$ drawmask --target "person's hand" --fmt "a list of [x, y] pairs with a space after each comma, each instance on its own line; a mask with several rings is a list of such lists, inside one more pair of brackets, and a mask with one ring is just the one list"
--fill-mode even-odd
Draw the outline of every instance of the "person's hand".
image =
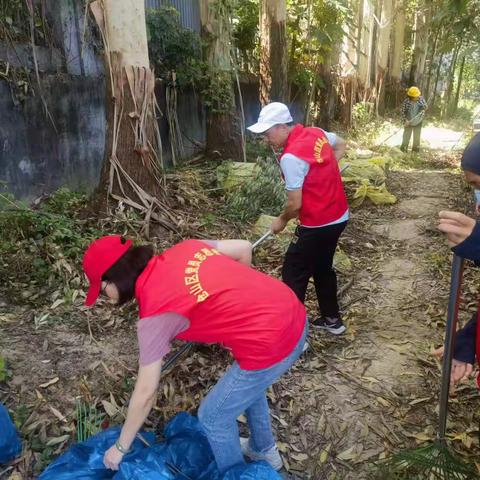
[[407, 127], [411, 125], [411, 122], [409, 121], [405, 121], [405, 127]]
[[[467, 380], [475, 374], [473, 365], [469, 363], [462, 362], [452, 358], [452, 366], [450, 380], [450, 385], [454, 386], [461, 381]], [[444, 353], [444, 346], [432, 351], [432, 355], [438, 358], [442, 358]]]
[[439, 230], [447, 234], [447, 240], [450, 246], [453, 247], [463, 242], [466, 238], [470, 236], [476, 224], [475, 220], [459, 212], [446, 211], [442, 211], [439, 213], [440, 221], [438, 226]]
[[119, 469], [119, 465], [123, 458], [124, 454], [117, 449], [115, 445], [111, 446], [106, 452], [104, 456], [104, 464], [106, 468], [117, 471]]
[[283, 219], [284, 218], [280, 216], [275, 218], [272, 222], [270, 229], [273, 234], [277, 234], [284, 230], [288, 222], [287, 221]]

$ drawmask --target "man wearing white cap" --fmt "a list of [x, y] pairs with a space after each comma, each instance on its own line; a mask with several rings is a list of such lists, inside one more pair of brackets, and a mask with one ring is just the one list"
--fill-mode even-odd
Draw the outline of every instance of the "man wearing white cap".
[[336, 335], [342, 334], [346, 329], [340, 317], [337, 295], [337, 283], [336, 274], [333, 268], [333, 258], [338, 241], [349, 220], [349, 209], [340, 174], [338, 162], [345, 152], [345, 142], [338, 136], [315, 127], [305, 127], [300, 124], [293, 125], [293, 119], [287, 106], [278, 102], [272, 102], [262, 109], [257, 123], [247, 128], [252, 132], [263, 135], [267, 143], [275, 149], [282, 149], [279, 162], [285, 182], [287, 193], [287, 203], [283, 211], [273, 222], [271, 227], [272, 233], [278, 233], [284, 229], [290, 219], [299, 218], [299, 224], [285, 256], [282, 272], [283, 281], [294, 291], [299, 299], [304, 302], [309, 279], [313, 276], [321, 316], [314, 321], [312, 325]]

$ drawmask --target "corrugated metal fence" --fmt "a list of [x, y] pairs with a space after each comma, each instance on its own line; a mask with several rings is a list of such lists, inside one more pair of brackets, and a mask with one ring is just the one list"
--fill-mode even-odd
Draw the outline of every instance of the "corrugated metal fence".
[[145, 7], [148, 9], [157, 9], [163, 6], [171, 6], [180, 12], [180, 21], [183, 26], [199, 33], [201, 28], [199, 0], [145, 0]]

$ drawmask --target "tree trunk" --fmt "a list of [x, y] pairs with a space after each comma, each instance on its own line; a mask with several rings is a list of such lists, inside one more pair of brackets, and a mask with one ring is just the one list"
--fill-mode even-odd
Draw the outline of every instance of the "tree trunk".
[[207, 113], [207, 142], [206, 149], [207, 153], [235, 160], [243, 160], [243, 151], [241, 125], [235, 107], [235, 100], [233, 74], [230, 51], [231, 41], [231, 34], [228, 15], [224, 12], [220, 13], [220, 6], [224, 4], [217, 0], [201, 0], [200, 5], [202, 28], [202, 37], [206, 45], [205, 56], [212, 70], [210, 94], [212, 95]]
[[443, 51], [440, 56], [439, 61], [437, 67], [435, 78], [433, 93], [432, 100], [430, 107], [430, 110], [433, 110], [435, 103], [437, 92], [438, 83], [442, 64], [444, 55]]
[[458, 55], [462, 43], [462, 39], [460, 39], [459, 44], [455, 47], [449, 69], [447, 84], [447, 88], [445, 96], [445, 100], [443, 106], [442, 118], [446, 118], [450, 112], [451, 95], [452, 95], [455, 77], [456, 63], [457, 63]]
[[362, 53], [362, 45], [364, 34], [363, 29], [364, 31], [364, 4], [365, 0], [358, 0], [357, 24], [356, 45], [356, 67], [359, 74], [360, 70], [360, 66]]
[[337, 88], [338, 92], [337, 95], [339, 99], [339, 104], [338, 108], [339, 112], [339, 119], [342, 126], [349, 129], [352, 125], [352, 117], [353, 107], [356, 102], [358, 94], [357, 92], [358, 88], [358, 79], [353, 76], [339, 79]]
[[346, 22], [343, 27], [344, 33], [342, 41], [335, 42], [332, 46], [332, 50], [328, 55], [328, 60], [331, 67], [337, 65], [339, 66], [338, 73], [340, 77], [347, 77], [356, 74], [358, 58], [358, 41], [356, 37], [357, 33], [357, 27]]
[[260, 101], [263, 106], [272, 101], [287, 102], [288, 80], [288, 58], [286, 32], [286, 0], [260, 0], [259, 22], [260, 28]]
[[375, 19], [379, 19], [381, 15], [382, 5], [381, 0], [373, 0], [374, 4], [373, 5], [374, 10], [373, 27], [370, 49], [369, 76], [369, 83], [373, 86], [374, 90], [374, 99], [376, 105], [376, 100], [377, 94], [376, 90], [377, 84], [377, 65], [378, 43], [379, 40], [378, 35], [379, 27], [378, 23]]
[[354, 40], [355, 31], [351, 35], [345, 36], [343, 44], [340, 42], [335, 43], [324, 62], [319, 65], [318, 74], [322, 81], [322, 85], [317, 91], [317, 102], [316, 100], [317, 112], [316, 119], [318, 125], [327, 130], [331, 127], [331, 122], [339, 117], [339, 112], [350, 99], [342, 98], [339, 95], [339, 85], [351, 78], [355, 77], [356, 69], [355, 63], [356, 47]]
[[430, 91], [431, 79], [433, 71], [434, 60], [437, 50], [438, 39], [439, 39], [441, 28], [439, 27], [436, 32], [428, 64], [428, 68], [427, 81], [423, 97], [428, 100], [430, 95]]
[[428, 28], [425, 10], [422, 0], [418, 0], [414, 28], [414, 49], [409, 79], [409, 85], [415, 85], [420, 86], [423, 78], [428, 42]]
[[288, 72], [287, 77], [287, 98], [290, 99], [292, 98], [291, 89], [292, 91], [292, 80], [294, 77], [295, 72], [294, 71], [294, 67], [295, 51], [297, 47], [298, 43], [299, 21], [298, 16], [293, 26], [293, 31], [290, 48]]
[[377, 114], [383, 114], [385, 110], [385, 105], [386, 77], [388, 66], [388, 56], [390, 44], [390, 37], [392, 20], [393, 0], [383, 0], [383, 6], [380, 17], [380, 24], [378, 36], [377, 53], [377, 63], [376, 86], [377, 93], [376, 102], [376, 108]]
[[394, 36], [392, 56], [391, 67], [391, 78], [393, 82], [400, 83], [401, 79], [403, 57], [404, 51], [405, 25], [405, 7], [403, 1], [400, 0], [396, 7], [395, 17]]
[[113, 199], [140, 210], [148, 219], [152, 218], [159, 221], [166, 227], [175, 229], [176, 220], [160, 200], [164, 197], [164, 189], [161, 180], [161, 147], [156, 119], [155, 76], [149, 65], [144, 4], [143, 0], [97, 0], [89, 4], [101, 32], [105, 49], [107, 78], [107, 127], [105, 157], [95, 203], [98, 209], [103, 209], [108, 206], [108, 199]]
[[306, 126], [311, 126], [311, 119], [313, 111], [315, 107], [314, 100], [317, 95], [317, 86], [316, 77], [321, 74], [318, 63], [314, 68], [314, 77], [311, 83], [307, 99], [307, 102], [304, 109], [304, 115], [303, 124]]
[[394, 0], [392, 10], [396, 13], [392, 14], [392, 20], [394, 24], [391, 29], [390, 35], [391, 39], [391, 44], [389, 60], [388, 77], [386, 88], [386, 94], [385, 103], [388, 108], [396, 108], [404, 97], [402, 90], [401, 83], [402, 68], [404, 49], [405, 27], [405, 8], [403, 0]]
[[466, 59], [466, 55], [463, 55], [458, 78], [456, 91], [454, 103], [452, 107], [452, 114], [456, 114], [458, 107], [459, 100], [462, 81], [463, 79], [464, 68]]
[[363, 100], [367, 100], [370, 94], [371, 80], [371, 72], [374, 24], [374, 7], [370, 2], [370, 0], [363, 0], [360, 6], [364, 8], [358, 14], [362, 17], [361, 26], [361, 35], [360, 50], [358, 60], [358, 77], [361, 89], [363, 90]]

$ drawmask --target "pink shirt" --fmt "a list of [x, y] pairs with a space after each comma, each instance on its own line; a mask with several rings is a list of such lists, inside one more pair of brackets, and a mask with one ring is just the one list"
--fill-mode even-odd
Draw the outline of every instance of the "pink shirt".
[[[183, 316], [173, 312], [157, 315], [143, 319], [137, 323], [137, 334], [139, 346], [139, 361], [140, 365], [147, 365], [159, 360], [169, 353], [171, 348], [171, 343], [175, 336], [189, 328], [190, 324], [189, 320]], [[218, 244], [218, 240], [201, 240], [215, 249]]]
[[171, 350], [171, 342], [175, 336], [189, 328], [189, 320], [183, 316], [175, 313], [168, 312], [163, 314], [142, 319], [141, 321], [137, 322], [137, 332], [139, 347], [139, 363], [143, 366], [150, 364], [164, 357]]

